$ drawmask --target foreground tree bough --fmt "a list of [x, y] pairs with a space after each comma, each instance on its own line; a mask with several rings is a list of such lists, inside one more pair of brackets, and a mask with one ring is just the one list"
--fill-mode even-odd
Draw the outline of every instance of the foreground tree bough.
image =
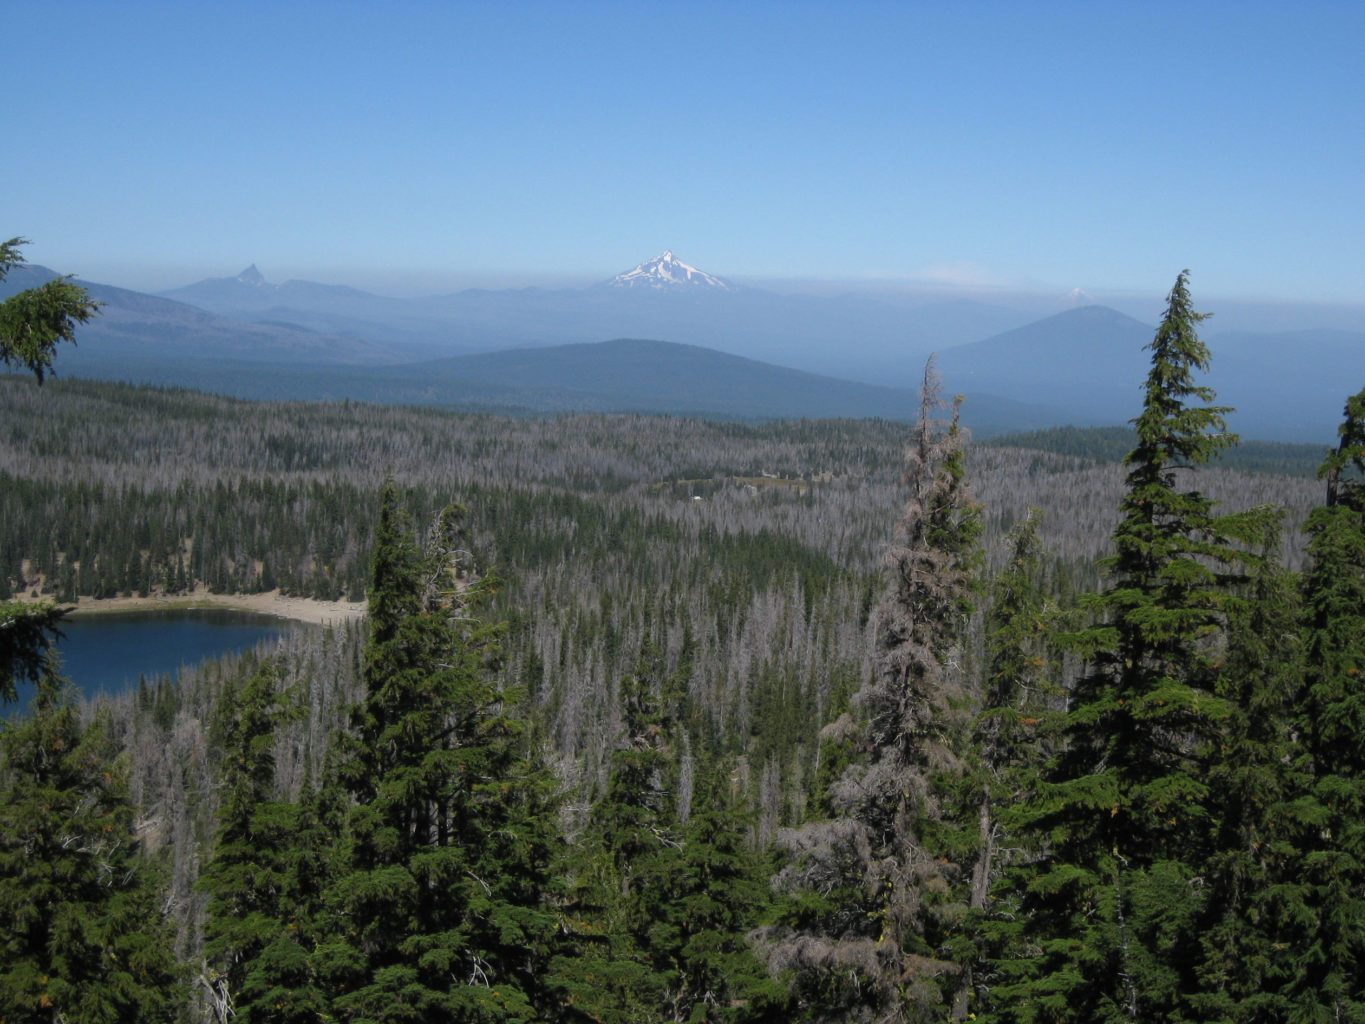
[[[62, 342], [75, 343], [75, 327], [89, 321], [98, 311], [99, 304], [90, 298], [86, 290], [67, 277], [60, 277], [33, 288], [17, 293], [0, 303], [0, 361], [6, 366], [20, 366], [32, 373], [40, 385], [51, 370], [56, 346]], [[25, 262], [19, 250], [28, 240], [16, 237], [0, 244], [0, 281], [4, 280], [10, 269]]]
[[[14, 295], [0, 302], [0, 361], [5, 367], [22, 366], [33, 374], [40, 385], [51, 368], [55, 348], [60, 341], [74, 342], [75, 327], [88, 321], [98, 311], [98, 303], [91, 300], [85, 290], [64, 277]], [[63, 612], [50, 603], [30, 607], [17, 602], [0, 602], [0, 702], [17, 701], [16, 681], [38, 681], [44, 654], [58, 633], [57, 624]], [[0, 244], [0, 281], [4, 280], [10, 269], [25, 262], [19, 249], [27, 240], [16, 237]]]

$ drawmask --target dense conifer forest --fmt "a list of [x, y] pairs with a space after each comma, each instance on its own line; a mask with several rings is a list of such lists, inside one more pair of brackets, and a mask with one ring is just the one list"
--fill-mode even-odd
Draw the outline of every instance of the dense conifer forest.
[[[1219, 465], [1231, 449], [1182, 274], [1153, 343], [1143, 409], [1122, 463], [1088, 452], [971, 444], [927, 371], [918, 425], [842, 420], [743, 424], [644, 416], [505, 417], [351, 404], [249, 403], [195, 393], [90, 382], [0, 377], [0, 577], [4, 683], [33, 682], [31, 706], [0, 729], [0, 1020], [425, 1021], [1317, 1021], [1365, 1016], [1360, 829], [1365, 589], [1365, 392], [1347, 400], [1340, 439], [1324, 438], [1321, 479]], [[45, 601], [96, 605], [112, 595], [278, 590], [323, 600], [366, 599], [364, 623], [295, 631], [286, 641], [100, 702], [83, 701], [41, 650], [54, 620]]]

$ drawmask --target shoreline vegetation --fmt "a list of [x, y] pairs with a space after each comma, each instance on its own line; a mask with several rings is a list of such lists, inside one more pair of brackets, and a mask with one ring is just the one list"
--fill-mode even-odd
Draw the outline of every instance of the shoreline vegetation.
[[[282, 595], [279, 590], [250, 594], [212, 593], [202, 586], [190, 593], [170, 595], [154, 593], [148, 596], [125, 596], [97, 599], [86, 597], [73, 604], [62, 604], [69, 617], [85, 617], [141, 611], [211, 608], [242, 611], [272, 616], [315, 625], [324, 625], [358, 620], [365, 615], [366, 602], [328, 601]], [[27, 595], [16, 595], [14, 600], [29, 604], [51, 600], [50, 594], [39, 599]]]

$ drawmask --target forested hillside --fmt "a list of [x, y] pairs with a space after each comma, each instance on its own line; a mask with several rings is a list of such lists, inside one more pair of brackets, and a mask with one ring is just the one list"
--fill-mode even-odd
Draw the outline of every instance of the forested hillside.
[[[519, 419], [357, 405], [264, 404], [102, 383], [3, 381], [0, 513], [6, 525], [1, 556], [11, 591], [70, 600], [169, 590], [283, 590], [325, 598], [364, 596], [379, 486], [391, 475], [420, 532], [449, 501], [466, 505], [475, 559], [505, 579], [493, 613], [512, 622], [503, 664], [508, 679], [524, 680], [547, 711], [546, 732], [570, 764], [593, 751], [587, 776], [600, 779], [613, 722], [612, 688], [633, 666], [646, 640], [660, 643], [672, 670], [685, 661], [691, 705], [711, 740], [733, 753], [748, 753], [751, 740], [763, 748], [769, 820], [780, 819], [778, 792], [787, 791], [787, 819], [803, 800], [811, 743], [833, 692], [856, 683], [867, 671], [863, 627], [878, 587], [877, 566], [896, 514], [905, 426], [877, 421], [802, 421], [753, 426], [667, 418], [589, 416]], [[1093, 561], [1105, 551], [1122, 481], [1121, 467], [1032, 451], [971, 447], [966, 461], [983, 511], [988, 562], [1002, 564], [1008, 531], [1034, 506], [1053, 590], [1067, 596], [1094, 584]], [[1290, 508], [1285, 547], [1295, 565], [1303, 546], [1297, 529], [1321, 489], [1309, 480], [1212, 471], [1206, 489], [1232, 508], [1274, 499]], [[787, 729], [755, 724], [757, 709], [769, 703], [799, 724], [800, 745]]]
[[[1280, 968], [1233, 970], [1240, 942], [1258, 950], [1260, 881], [1283, 878], [1351, 775], [1342, 737], [1322, 726], [1354, 664], [1326, 641], [1345, 612], [1328, 585], [1356, 577], [1323, 567], [1351, 522], [1359, 455], [1349, 440], [1333, 465], [1330, 509], [1316, 480], [1202, 466], [1201, 427], [1178, 414], [1202, 392], [1176, 393], [1125, 465], [1031, 448], [972, 446], [928, 386], [918, 428], [882, 421], [797, 421], [752, 425], [645, 416], [494, 417], [352, 404], [258, 403], [125, 385], [0, 379], [0, 595], [96, 603], [112, 594], [276, 589], [325, 599], [368, 597], [369, 626], [297, 632], [283, 646], [142, 688], [81, 716], [50, 671], [28, 724], [6, 728], [6, 785], [19, 795], [35, 738], [54, 728], [105, 759], [112, 800], [151, 871], [128, 900], [162, 892], [188, 1013], [248, 1020], [395, 1019], [767, 1020], [1116, 1019], [1195, 1019], [1204, 1007], [1248, 1006]], [[1263, 941], [1301, 933], [1335, 883], [1331, 842], [1314, 859], [1315, 886]], [[1352, 1006], [1351, 981], [1328, 956], [1296, 969], [1272, 1006], [1310, 1005], [1305, 979], [1318, 970]], [[1267, 861], [1256, 808], [1315, 795], [1325, 810], [1294, 810]], [[1086, 814], [1128, 819], [1136, 822], [1120, 857], [1098, 860]], [[1151, 539], [1141, 520], [1176, 541], [1154, 561], [1123, 561], [1127, 537]], [[166, 991], [170, 952], [148, 953], [138, 985]], [[44, 1006], [32, 974], [8, 974], [0, 990]], [[1145, 749], [1155, 760], [1129, 778], [1104, 772]], [[1299, 569], [1310, 569], [1304, 626], [1292, 601]], [[1159, 816], [1186, 842], [1162, 846]], [[150, 951], [171, 941], [130, 930]], [[1355, 934], [1345, 909], [1331, 927]]]
[[[1134, 449], [1137, 434], [1129, 427], [1081, 427], [1067, 426], [992, 437], [990, 443], [995, 446], [1014, 447], [1085, 457], [1119, 463]], [[1232, 469], [1273, 474], [1315, 477], [1324, 457], [1325, 449], [1322, 444], [1298, 444], [1279, 442], [1249, 441], [1242, 439], [1237, 446], [1219, 454], [1219, 465]]]

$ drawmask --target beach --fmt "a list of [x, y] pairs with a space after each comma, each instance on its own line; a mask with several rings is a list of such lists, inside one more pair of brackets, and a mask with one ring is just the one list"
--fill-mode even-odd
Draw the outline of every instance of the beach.
[[[324, 601], [282, 595], [278, 590], [255, 594], [214, 594], [201, 587], [192, 593], [176, 595], [153, 594], [147, 597], [85, 598], [75, 605], [68, 605], [68, 617], [78, 617], [121, 612], [169, 609], [219, 608], [271, 615], [291, 620], [321, 625], [355, 620], [364, 617], [366, 602]], [[26, 597], [18, 597], [24, 603], [37, 603]]]

